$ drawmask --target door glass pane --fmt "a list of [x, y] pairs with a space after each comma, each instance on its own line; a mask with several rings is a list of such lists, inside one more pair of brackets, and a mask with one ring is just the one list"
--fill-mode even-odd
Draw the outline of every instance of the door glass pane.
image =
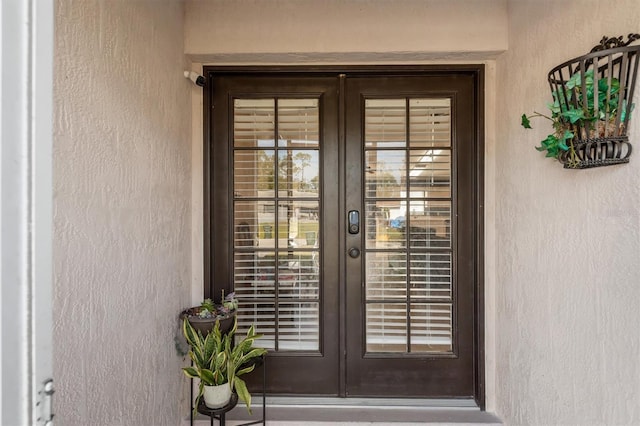
[[274, 206], [272, 201], [249, 201], [235, 202], [234, 207], [235, 214], [234, 221], [234, 247], [238, 248], [242, 247], [248, 249], [255, 247], [262, 243], [262, 247], [273, 246], [273, 236], [265, 235], [264, 230], [273, 225], [273, 216]]
[[274, 351], [319, 351], [319, 311], [321, 290], [320, 273], [320, 176], [319, 99], [276, 99], [235, 99], [234, 104], [234, 144], [233, 148], [234, 168], [233, 178], [234, 198], [233, 207], [234, 287], [242, 309], [246, 309], [239, 318], [239, 333], [245, 332], [251, 324], [255, 324], [258, 332], [264, 334], [259, 343]]
[[318, 99], [279, 99], [278, 104], [278, 145], [284, 147], [317, 147], [319, 144], [319, 104]]
[[448, 353], [452, 352], [452, 304], [428, 304], [416, 303], [411, 305], [411, 352], [441, 352]]
[[450, 300], [452, 296], [451, 265], [451, 253], [423, 252], [415, 251], [410, 254], [410, 295], [412, 300], [441, 299]]
[[366, 259], [366, 290], [367, 300], [382, 300], [397, 299], [406, 300], [407, 296], [407, 283], [406, 279], [407, 267], [406, 252], [386, 252], [373, 252], [368, 255]]
[[274, 99], [234, 99], [234, 147], [273, 147], [275, 138], [275, 103]]
[[289, 252], [281, 252], [279, 259], [278, 277], [279, 279], [278, 294], [280, 299], [317, 299], [319, 295], [319, 272], [317, 266], [319, 263], [319, 255], [317, 251], [293, 251]]
[[278, 339], [280, 351], [294, 350], [319, 351], [319, 305], [317, 302], [291, 303], [287, 303], [278, 304]]
[[367, 352], [407, 352], [407, 318], [406, 305], [397, 303], [376, 303], [374, 304], [367, 304], [366, 311], [367, 326], [366, 327], [366, 342]]
[[317, 198], [319, 193], [319, 150], [298, 150], [284, 149], [278, 151], [278, 182], [279, 195], [282, 197], [313, 197]]
[[451, 103], [450, 99], [409, 99], [410, 135], [410, 144], [412, 148], [423, 147], [447, 147], [451, 146]]
[[275, 151], [271, 150], [243, 150], [241, 151], [236, 151], [234, 157], [234, 192], [236, 197], [274, 197]]
[[410, 201], [409, 231], [410, 247], [450, 248], [451, 201], [416, 200]]
[[271, 302], [262, 302], [258, 300], [254, 300], [249, 302], [243, 302], [240, 298], [238, 312], [238, 327], [237, 336], [245, 335], [250, 325], [254, 325], [257, 331], [264, 336], [258, 340], [256, 345], [269, 349], [274, 350], [276, 346], [275, 319], [275, 305]]
[[369, 198], [381, 198], [398, 197], [401, 191], [406, 188], [405, 181], [405, 174], [406, 152], [403, 150], [368, 150], [365, 156], [365, 180], [366, 196]]
[[366, 147], [404, 147], [406, 144], [406, 99], [365, 99], [365, 134], [364, 141]]
[[[450, 99], [416, 99], [365, 99], [364, 183], [365, 281], [367, 311], [367, 352], [423, 352], [427, 353], [448, 352], [452, 351], [451, 310], [453, 298], [451, 234], [452, 200], [451, 170], [452, 146], [450, 138]], [[405, 132], [407, 124], [410, 129], [407, 142]]]
[[409, 176], [410, 182], [410, 190], [411, 194], [421, 194], [420, 197], [428, 197], [435, 198], [442, 197], [446, 198], [450, 197], [451, 191], [451, 151], [447, 149], [429, 149], [425, 150], [410, 150], [410, 172]]

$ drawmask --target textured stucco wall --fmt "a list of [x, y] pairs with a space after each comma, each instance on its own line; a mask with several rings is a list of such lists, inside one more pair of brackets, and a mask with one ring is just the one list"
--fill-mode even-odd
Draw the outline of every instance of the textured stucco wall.
[[[635, 151], [630, 164], [582, 171], [566, 171], [557, 163], [543, 157], [533, 147], [552, 130], [544, 120], [534, 122], [535, 130], [526, 131], [518, 125], [522, 112], [542, 111], [550, 98], [546, 81], [547, 73], [553, 66], [587, 52], [605, 35], [623, 35], [640, 30], [640, 3], [636, 0], [601, 1], [559, 0], [519, 0], [509, 2], [509, 50], [498, 61], [496, 181], [497, 241], [497, 411], [508, 424], [553, 425], [640, 424], [640, 242], [640, 155]], [[631, 142], [640, 142], [640, 114], [636, 108], [630, 130]], [[636, 92], [635, 103], [640, 104], [640, 98]]]
[[185, 52], [201, 62], [233, 62], [332, 61], [342, 63], [360, 61], [369, 62], [373, 59], [414, 61], [422, 59], [468, 57], [484, 57], [488, 54], [504, 51], [507, 46], [506, 0], [393, 0], [276, 0], [188, 0], [186, 11]]
[[178, 425], [187, 391], [173, 343], [177, 313], [190, 302], [191, 243], [190, 202], [190, 82], [181, 75], [184, 67], [183, 42], [183, 3], [172, 0], [60, 0], [56, 1], [54, 84], [54, 359], [56, 425]]

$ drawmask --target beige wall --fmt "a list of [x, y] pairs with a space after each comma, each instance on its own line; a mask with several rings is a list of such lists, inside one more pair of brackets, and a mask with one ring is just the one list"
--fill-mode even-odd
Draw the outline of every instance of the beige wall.
[[483, 59], [507, 49], [506, 0], [389, 0], [280, 0], [276, 1], [254, 0], [187, 0], [185, 35], [185, 52], [199, 62], [294, 62], [321, 61], [350, 62], [378, 60], [399, 60], [414, 61], [426, 59], [472, 57]]
[[[640, 158], [635, 151], [630, 164], [582, 171], [568, 171], [533, 148], [552, 130], [544, 120], [534, 123], [535, 130], [526, 131], [519, 126], [519, 115], [525, 112], [542, 111], [551, 98], [546, 81], [548, 71], [555, 65], [585, 53], [604, 35], [623, 35], [640, 30], [640, 3], [636, 0], [601, 1], [591, 0], [521, 0], [509, 2], [509, 51], [498, 60], [496, 175], [497, 224], [497, 411], [508, 424], [553, 425], [640, 424], [640, 269]], [[640, 138], [640, 116], [636, 108], [629, 132], [636, 147]], [[636, 106], [640, 101], [636, 92]]]
[[173, 348], [177, 314], [189, 303], [191, 269], [190, 222], [190, 82], [183, 77], [183, 4], [177, 1], [137, 0], [60, 0], [56, 1], [54, 87], [54, 361], [56, 425], [176, 425], [184, 412], [187, 386], [180, 369], [182, 361]]

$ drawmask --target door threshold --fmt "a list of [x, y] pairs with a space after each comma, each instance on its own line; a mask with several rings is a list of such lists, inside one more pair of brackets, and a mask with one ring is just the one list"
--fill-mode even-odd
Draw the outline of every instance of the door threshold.
[[[319, 425], [394, 425], [398, 426], [411, 425], [437, 425], [443, 424], [473, 425], [502, 425], [500, 419], [491, 413], [481, 411], [473, 399], [414, 399], [392, 398], [356, 398], [281, 396], [266, 397], [266, 418], [268, 426]], [[262, 419], [262, 397], [253, 397], [252, 404], [253, 415], [248, 414], [245, 406], [241, 403], [227, 415], [227, 420], [241, 423]]]
[[[320, 407], [324, 408], [339, 407], [353, 407], [357, 408], [368, 407], [373, 407], [382, 409], [389, 408], [403, 407], [410, 408], [445, 408], [468, 409], [474, 409], [480, 411], [474, 399], [431, 399], [409, 398], [380, 398], [350, 397], [346, 398], [336, 397], [292, 396], [268, 396], [266, 399], [267, 407]], [[262, 405], [262, 397], [257, 396], [252, 399], [252, 405], [258, 407]]]

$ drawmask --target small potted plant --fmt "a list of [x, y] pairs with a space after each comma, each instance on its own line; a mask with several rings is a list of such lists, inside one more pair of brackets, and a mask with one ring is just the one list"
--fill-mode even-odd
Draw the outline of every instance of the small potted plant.
[[190, 378], [196, 378], [200, 380], [194, 411], [196, 411], [201, 398], [203, 398], [206, 406], [213, 409], [221, 408], [229, 404], [233, 391], [246, 405], [251, 414], [251, 396], [244, 381], [239, 377], [254, 370], [256, 359], [267, 353], [265, 349], [254, 346], [255, 341], [262, 336], [255, 332], [255, 328], [251, 326], [246, 335], [234, 343], [235, 332], [237, 328], [237, 319], [234, 320], [233, 328], [226, 333], [222, 333], [220, 329], [220, 323], [216, 322], [212, 331], [206, 335], [193, 327], [186, 317], [183, 321], [183, 333], [190, 346], [189, 355], [193, 366], [183, 368], [185, 375]]
[[181, 312], [180, 319], [187, 319], [194, 328], [206, 335], [213, 329], [215, 324], [219, 322], [221, 332], [224, 333], [230, 329], [233, 324], [237, 309], [238, 303], [233, 292], [225, 296], [223, 290], [222, 294], [221, 303], [214, 303], [212, 299], [208, 298], [203, 301], [200, 306], [188, 308]]

